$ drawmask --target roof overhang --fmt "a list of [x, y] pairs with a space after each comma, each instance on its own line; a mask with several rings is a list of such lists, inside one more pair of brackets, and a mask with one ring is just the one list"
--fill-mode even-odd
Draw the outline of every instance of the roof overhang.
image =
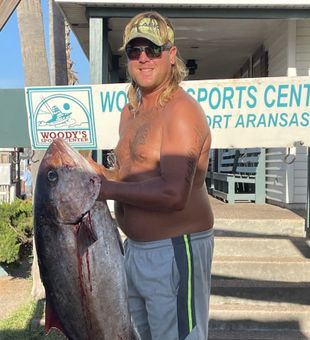
[[[186, 0], [159, 0], [156, 2], [157, 6], [166, 7], [184, 7], [195, 7], [199, 6], [204, 7], [223, 7], [227, 8], [232, 7], [241, 7], [255, 8], [259, 7], [286, 8], [305, 8], [310, 7], [309, 0], [294, 0], [293, 4], [291, 0], [258, 0], [249, 2], [248, 0], [230, 0], [226, 1], [220, 0], [191, 0], [190, 3]], [[95, 5], [96, 6], [101, 6], [130, 7], [139, 6], [150, 7], [154, 5], [150, 0], [137, 0], [130, 2], [127, 0], [62, 0], [56, 0], [56, 2], [62, 3], [66, 3], [83, 4], [89, 6]]]
[[267, 0], [253, 1], [249, 4], [248, 0], [229, 1], [215, 0], [190, 0], [190, 4], [188, 0], [169, 0], [167, 1], [159, 0], [155, 3], [143, 0], [137, 0], [133, 2], [126, 0], [112, 0], [108, 1], [102, 0], [97, 1], [93, 0], [74, 0], [56, 0], [63, 12], [76, 36], [79, 41], [84, 52], [88, 57], [89, 16], [99, 16], [109, 18], [129, 18], [142, 11], [149, 10], [155, 10], [170, 18], [243, 18], [247, 19], [254, 18], [276, 19], [283, 18], [310, 18], [310, 0], [297, 1], [285, 0]]
[[[236, 26], [239, 21], [233, 19], [240, 19], [240, 31], [245, 29], [245, 23], [252, 19], [259, 19], [263, 21], [258, 26], [258, 20], [253, 20], [253, 29], [263, 30], [266, 22], [269, 23], [266, 27], [270, 27], [269, 22], [287, 19], [291, 19], [310, 18], [310, 0], [301, 1], [283, 0], [253, 1], [249, 4], [249, 0], [230, 1], [208, 0], [210, 1], [196, 0], [175, 0], [165, 1], [159, 0], [155, 2], [137, 0], [133, 2], [126, 0], [95, 1], [93, 0], [55, 0], [60, 6], [79, 42], [87, 57], [88, 56], [89, 46], [89, 17], [101, 17], [109, 19], [109, 41], [112, 48], [112, 52], [118, 54], [118, 49], [121, 45], [121, 32], [125, 26], [126, 22], [137, 13], [148, 10], [154, 10], [170, 18], [176, 29], [176, 42], [182, 52], [181, 55], [185, 59], [183, 52], [183, 46], [190, 43], [195, 31], [197, 39], [194, 43], [196, 46], [202, 42], [206, 50], [205, 36], [210, 28], [210, 22], [222, 30], [216, 36], [208, 37], [212, 42], [211, 48], [215, 49], [215, 39], [218, 44], [221, 44], [220, 38], [226, 40], [236, 38], [229, 33], [232, 18]], [[217, 21], [222, 19], [226, 19], [229, 25], [221, 27]], [[198, 51], [191, 50], [193, 60]], [[253, 32], [253, 40], [258, 36]], [[250, 47], [243, 53], [248, 53]], [[234, 47], [238, 48], [237, 41]], [[187, 22], [190, 22], [187, 28]]]

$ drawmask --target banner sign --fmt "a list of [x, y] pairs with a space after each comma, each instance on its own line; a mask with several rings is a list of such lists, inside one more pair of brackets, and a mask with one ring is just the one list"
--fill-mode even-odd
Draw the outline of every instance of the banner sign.
[[[203, 109], [212, 133], [212, 148], [278, 147], [289, 147], [301, 145], [310, 146], [310, 77], [278, 77], [276, 78], [259, 78], [193, 81], [186, 81], [181, 84], [185, 91], [197, 100]], [[127, 102], [127, 92], [129, 84], [112, 84], [81, 86], [31, 87], [25, 89], [30, 139], [33, 149], [45, 149], [56, 138], [64, 138], [73, 146], [80, 149], [111, 149], [116, 146], [118, 139], [118, 128], [121, 110]]]

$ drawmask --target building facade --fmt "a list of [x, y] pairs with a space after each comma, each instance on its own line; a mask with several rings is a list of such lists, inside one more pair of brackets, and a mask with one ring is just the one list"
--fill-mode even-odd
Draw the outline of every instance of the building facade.
[[[310, 76], [310, 1], [252, 1], [250, 5], [245, 1], [190, 1], [158, 1], [156, 5], [147, 1], [135, 1], [130, 3], [124, 0], [114, 1], [55, 0], [61, 8], [90, 62], [90, 82], [95, 83], [126, 82], [126, 61], [119, 51], [122, 41], [122, 33], [126, 24], [133, 15], [142, 11], [155, 10], [170, 18], [176, 30], [176, 43], [189, 69], [194, 63], [195, 67], [189, 76], [189, 80], [216, 79], [298, 76]], [[301, 146], [290, 148], [266, 148], [265, 166], [266, 172], [266, 202], [293, 208], [304, 208], [307, 202], [308, 148]], [[215, 168], [222, 150], [212, 150], [212, 163]]]

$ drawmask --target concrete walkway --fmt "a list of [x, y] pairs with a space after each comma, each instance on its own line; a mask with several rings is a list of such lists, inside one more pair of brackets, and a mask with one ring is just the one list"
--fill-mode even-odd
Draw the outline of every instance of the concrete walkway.
[[295, 212], [268, 204], [258, 205], [251, 203], [245, 203], [227, 204], [211, 197], [211, 202], [215, 218], [215, 246], [212, 269], [212, 286], [211, 290], [209, 340], [230, 340], [234, 339], [243, 340], [255, 339], [290, 340], [310, 340], [310, 240], [305, 239], [305, 219], [302, 211]]
[[267, 235], [284, 235], [292, 237], [305, 237], [305, 217], [306, 213], [305, 210], [292, 211], [284, 208], [268, 204], [264, 204], [260, 205], [252, 203], [242, 203], [228, 204], [209, 195], [213, 210], [215, 221], [215, 226], [216, 235], [221, 236], [221, 232], [228, 232], [239, 233], [247, 233], [252, 232], [256, 234]]
[[305, 211], [300, 210], [298, 211], [293, 211], [283, 208], [269, 204], [242, 203], [229, 204], [222, 201], [211, 196], [209, 196], [215, 217], [215, 219], [264, 219], [284, 219], [301, 222], [305, 217]]

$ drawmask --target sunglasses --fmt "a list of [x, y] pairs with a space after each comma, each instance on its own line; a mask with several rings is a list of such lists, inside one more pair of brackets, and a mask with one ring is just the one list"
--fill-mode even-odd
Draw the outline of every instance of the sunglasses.
[[129, 60], [138, 60], [140, 57], [142, 52], [144, 51], [147, 57], [151, 59], [161, 57], [163, 51], [165, 50], [169, 50], [171, 46], [167, 45], [159, 46], [155, 45], [145, 46], [132, 46], [128, 45], [125, 49], [126, 54]]

